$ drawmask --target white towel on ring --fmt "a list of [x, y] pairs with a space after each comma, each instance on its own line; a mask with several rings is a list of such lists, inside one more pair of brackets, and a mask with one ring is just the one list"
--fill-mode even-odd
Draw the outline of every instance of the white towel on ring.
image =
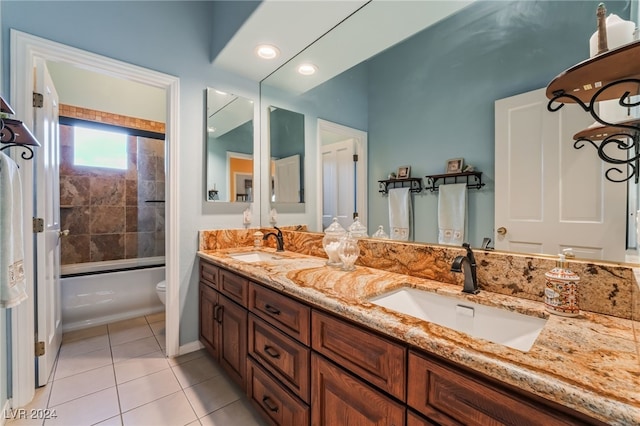
[[403, 188], [394, 188], [389, 190], [389, 211], [390, 233], [390, 238], [395, 240], [408, 241], [410, 233], [410, 224], [411, 202], [410, 192], [408, 187]]
[[26, 287], [26, 281], [24, 269], [22, 189], [18, 167], [12, 159], [0, 151], [0, 308], [13, 308], [27, 298]]
[[438, 214], [438, 243], [461, 246], [464, 240], [466, 224], [467, 196], [467, 190], [466, 183], [460, 183], [458, 184], [448, 184], [439, 186]]

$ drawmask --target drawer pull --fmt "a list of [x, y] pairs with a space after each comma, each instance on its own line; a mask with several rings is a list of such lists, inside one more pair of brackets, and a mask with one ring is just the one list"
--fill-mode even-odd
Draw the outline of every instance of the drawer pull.
[[262, 399], [263, 404], [271, 411], [274, 412], [278, 412], [279, 408], [273, 401], [269, 396], [264, 396]]
[[265, 310], [270, 313], [275, 315], [279, 315], [280, 314], [280, 310], [268, 304], [265, 305]]
[[276, 359], [280, 358], [280, 355], [272, 346], [266, 345], [264, 347], [264, 352], [266, 353], [273, 358], [277, 358]]

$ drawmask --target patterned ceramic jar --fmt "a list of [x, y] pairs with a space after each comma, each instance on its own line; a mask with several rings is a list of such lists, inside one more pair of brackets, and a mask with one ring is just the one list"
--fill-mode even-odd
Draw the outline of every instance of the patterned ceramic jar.
[[556, 314], [564, 316], [573, 317], [578, 316], [580, 312], [579, 306], [578, 287], [578, 283], [580, 279], [576, 274], [563, 266], [559, 266], [544, 274], [546, 278], [545, 297], [545, 303], [547, 311]]

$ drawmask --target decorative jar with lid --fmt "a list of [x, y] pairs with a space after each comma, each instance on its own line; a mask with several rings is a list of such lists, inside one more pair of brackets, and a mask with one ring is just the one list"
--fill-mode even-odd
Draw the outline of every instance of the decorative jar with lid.
[[323, 238], [323, 247], [329, 259], [326, 265], [333, 266], [342, 266], [338, 252], [338, 248], [342, 239], [346, 233], [345, 229], [339, 224], [338, 219], [334, 217], [333, 219], [333, 223], [325, 229], [325, 234]]
[[352, 232], [348, 232], [341, 240], [339, 245], [338, 250], [339, 257], [342, 262], [342, 269], [345, 271], [350, 271], [355, 269], [354, 265], [358, 258], [360, 253], [360, 250], [358, 244], [358, 239], [353, 237]]
[[384, 231], [384, 229], [383, 225], [379, 225], [378, 229], [372, 236], [372, 238], [383, 239], [389, 239], [389, 235]]
[[353, 223], [348, 227], [347, 231], [351, 233], [351, 235], [355, 238], [368, 238], [367, 229], [359, 220], [359, 217], [356, 216]]

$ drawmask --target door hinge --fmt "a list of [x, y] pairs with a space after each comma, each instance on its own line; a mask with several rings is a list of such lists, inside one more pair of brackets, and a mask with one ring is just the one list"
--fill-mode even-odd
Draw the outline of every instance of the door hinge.
[[353, 156], [353, 160], [354, 162], [358, 162], [358, 154], [354, 154]]
[[44, 232], [44, 219], [42, 218], [33, 218], [33, 233], [39, 233]]
[[44, 98], [42, 94], [35, 92], [33, 92], [33, 107], [38, 108], [43, 108], [44, 102]]
[[41, 341], [37, 341], [35, 345], [35, 356], [37, 357], [44, 356], [45, 354], [45, 342]]

